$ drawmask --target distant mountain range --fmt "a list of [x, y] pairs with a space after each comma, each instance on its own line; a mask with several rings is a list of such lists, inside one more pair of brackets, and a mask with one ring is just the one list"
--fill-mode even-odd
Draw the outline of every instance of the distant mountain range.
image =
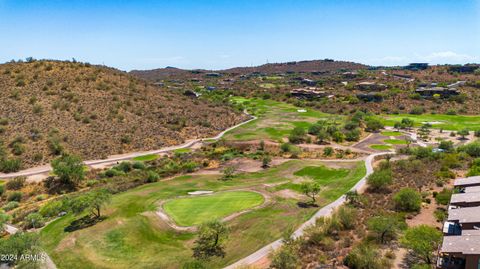
[[179, 77], [194, 77], [199, 73], [209, 73], [214, 72], [219, 73], [240, 74], [246, 74], [256, 72], [272, 74], [270, 73], [284, 73], [293, 72], [297, 73], [306, 72], [319, 72], [319, 73], [336, 71], [340, 70], [347, 71], [365, 69], [369, 66], [358, 63], [325, 59], [325, 60], [298, 61], [294, 62], [278, 63], [271, 63], [253, 67], [238, 67], [222, 70], [206, 70], [202, 69], [188, 70], [171, 67], [162, 68], [150, 70], [132, 70], [130, 73], [134, 75], [151, 81], [155, 81], [165, 79], [169, 79]]

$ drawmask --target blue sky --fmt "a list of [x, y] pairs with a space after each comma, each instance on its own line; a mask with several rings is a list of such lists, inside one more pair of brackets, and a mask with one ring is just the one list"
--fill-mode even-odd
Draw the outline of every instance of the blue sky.
[[117, 1], [90, 1], [86, 0], [52, 1], [0, 0], [0, 62], [32, 56], [38, 58], [72, 59], [111, 66], [124, 70], [156, 68], [170, 66], [189, 68], [221, 69], [229, 67], [258, 65], [270, 62], [331, 58], [339, 60], [347, 60], [374, 65], [395, 65], [418, 61], [434, 63], [455, 63], [480, 62], [480, 0], [336, 0], [297, 1], [277, 0], [225, 0]]

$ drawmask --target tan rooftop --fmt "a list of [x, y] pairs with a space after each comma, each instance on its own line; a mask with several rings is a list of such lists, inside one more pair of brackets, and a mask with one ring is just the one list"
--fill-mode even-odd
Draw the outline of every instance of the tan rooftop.
[[465, 187], [465, 188], [464, 192], [467, 193], [471, 193], [480, 192], [480, 186], [474, 186], [470, 187]]
[[444, 236], [443, 243], [441, 249], [441, 253], [450, 253], [473, 254], [480, 254], [480, 235], [461, 235], [459, 236]]
[[480, 186], [480, 176], [474, 176], [470, 177], [464, 178], [459, 178], [455, 180], [454, 185], [456, 187], [461, 187], [476, 186]]
[[480, 222], [480, 207], [466, 207], [464, 208], [450, 209], [448, 212], [448, 221], [457, 221], [460, 223], [476, 223]]
[[454, 194], [452, 195], [450, 203], [453, 205], [461, 203], [473, 203], [480, 202], [480, 192], [474, 192], [470, 193], [460, 193]]

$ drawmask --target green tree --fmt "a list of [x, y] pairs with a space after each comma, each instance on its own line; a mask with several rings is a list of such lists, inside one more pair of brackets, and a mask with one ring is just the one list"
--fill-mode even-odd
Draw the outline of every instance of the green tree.
[[308, 182], [304, 182], [301, 186], [301, 189], [304, 194], [312, 199], [312, 204], [315, 204], [316, 200], [316, 195], [320, 192], [321, 188], [321, 186], [317, 183]]
[[332, 147], [325, 147], [323, 150], [323, 155], [328, 157], [332, 155], [334, 151]]
[[4, 213], [0, 213], [0, 233], [4, 232], [5, 228], [5, 224], [11, 219], [10, 215]]
[[392, 183], [393, 179], [392, 178], [392, 174], [390, 169], [381, 169], [383, 170], [378, 170], [373, 172], [372, 174], [368, 176], [367, 180], [367, 184], [368, 184], [370, 189], [374, 191], [379, 191], [385, 188]]
[[402, 245], [411, 250], [412, 254], [413, 254], [423, 261], [428, 264], [432, 264], [433, 260], [433, 252], [437, 250], [439, 245], [442, 240], [442, 235], [440, 231], [433, 227], [426, 225], [420, 225], [407, 229], [404, 235], [400, 241]]
[[322, 130], [318, 132], [316, 136], [317, 140], [318, 145], [319, 144], [323, 144], [325, 140], [327, 140], [329, 136], [328, 137], [328, 133], [324, 130]]
[[[0, 255], [4, 256], [15, 255], [18, 257], [30, 255], [35, 255], [39, 256], [41, 252], [40, 246], [39, 235], [36, 233], [27, 233], [19, 232], [4, 239], [0, 240]], [[37, 261], [23, 261], [19, 259], [9, 259], [3, 262], [7, 263], [11, 266], [17, 265], [18, 268], [35, 268]]]
[[265, 155], [264, 157], [263, 155], [262, 162], [262, 168], [264, 168], [264, 169], [269, 167], [272, 160], [270, 156], [269, 155]]
[[362, 243], [362, 244], [355, 246], [349, 253], [345, 258], [344, 264], [350, 268], [361, 269], [383, 269], [390, 268], [388, 261], [384, 258], [379, 250], [373, 245], [366, 243]]
[[384, 126], [382, 122], [378, 119], [374, 118], [370, 118], [366, 120], [366, 131], [371, 132], [378, 132], [379, 130], [384, 128]]
[[200, 226], [198, 236], [194, 243], [193, 252], [193, 257], [200, 260], [208, 260], [213, 257], [224, 257], [226, 253], [225, 252], [223, 244], [228, 236], [228, 229], [225, 224], [217, 220], [213, 220], [205, 223]]
[[401, 121], [402, 126], [404, 126], [404, 128], [409, 129], [413, 127], [414, 125], [414, 121], [409, 118], [403, 118]]
[[101, 210], [106, 204], [110, 202], [111, 196], [110, 192], [105, 189], [99, 189], [90, 192], [86, 194], [81, 195], [77, 197], [70, 202], [70, 208], [74, 214], [81, 214], [87, 209], [91, 215], [95, 218], [101, 218]]
[[271, 266], [272, 268], [285, 269], [293, 269], [297, 268], [298, 260], [297, 255], [294, 250], [290, 247], [283, 247], [273, 253]]
[[308, 133], [312, 135], [318, 135], [319, 132], [324, 130], [324, 127], [320, 124], [317, 123], [312, 125], [308, 128]]
[[76, 186], [83, 180], [85, 176], [84, 165], [82, 161], [79, 157], [72, 155], [63, 155], [58, 158], [53, 160], [51, 164], [53, 169], [53, 173], [57, 176], [62, 183], [67, 184], [71, 184]]
[[235, 171], [236, 170], [234, 166], [227, 166], [222, 170], [223, 176], [220, 178], [225, 181], [227, 180], [231, 180], [233, 178]]
[[352, 191], [348, 191], [345, 195], [346, 202], [354, 206], [359, 206], [361, 204], [361, 200], [360, 196], [356, 190]]
[[37, 229], [35, 228], [39, 228], [45, 225], [45, 221], [42, 215], [38, 213], [31, 213], [25, 217], [25, 226], [27, 229], [32, 228]]
[[358, 141], [360, 137], [360, 130], [358, 129], [352, 129], [354, 130], [350, 130], [346, 132], [345, 133], [345, 140], [350, 141]]
[[381, 215], [370, 218], [368, 221], [368, 228], [383, 245], [390, 240], [392, 240], [396, 238], [399, 231], [406, 227], [405, 221], [397, 216], [391, 215]]
[[410, 212], [417, 211], [420, 211], [422, 199], [420, 193], [415, 190], [411, 188], [403, 188], [395, 194], [393, 198], [393, 199], [395, 206], [398, 210]]
[[465, 137], [469, 135], [469, 130], [467, 129], [463, 129], [459, 131], [458, 130], [458, 135], [462, 136], [461, 137], [461, 139], [465, 139]]
[[300, 127], [295, 127], [292, 131], [289, 136], [289, 142], [295, 144], [297, 144], [305, 142], [306, 136], [305, 138], [306, 134], [304, 128]]

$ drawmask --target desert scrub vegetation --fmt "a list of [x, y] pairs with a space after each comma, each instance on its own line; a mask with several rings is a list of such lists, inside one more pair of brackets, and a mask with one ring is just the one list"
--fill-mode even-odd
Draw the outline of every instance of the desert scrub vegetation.
[[[445, 189], [438, 193], [432, 191], [438, 184], [439, 179], [445, 180], [439, 172], [446, 169], [457, 171], [458, 169], [467, 170], [474, 157], [454, 150], [450, 153], [435, 153], [431, 148], [419, 149], [407, 150], [410, 155], [408, 159], [393, 161], [389, 159], [381, 160], [375, 171], [367, 180], [368, 187], [365, 193], [361, 194], [354, 192], [347, 193], [346, 198], [347, 202], [329, 218], [322, 218], [318, 220], [315, 226], [310, 228], [302, 238], [296, 239], [294, 244], [277, 251], [274, 258], [291, 264], [288, 268], [344, 265], [350, 268], [391, 268], [395, 256], [394, 249], [399, 245], [408, 249], [412, 258], [408, 260], [406, 266], [410, 268], [422, 266], [426, 268], [435, 262], [435, 252], [440, 242], [441, 234], [436, 228], [430, 226], [408, 227], [406, 222], [407, 218], [411, 218], [422, 210], [422, 204], [430, 203], [429, 197], [434, 197], [438, 202], [435, 216], [440, 222], [444, 217], [446, 210], [445, 201], [449, 200], [452, 190]], [[449, 168], [453, 159], [455, 168]]]
[[[8, 152], [7, 161], [2, 171], [15, 171], [20, 163], [25, 168], [49, 162], [66, 151], [80, 156], [84, 159], [97, 159], [104, 156], [134, 151], [158, 149], [162, 147], [181, 143], [187, 139], [198, 137], [207, 137], [215, 135], [221, 130], [241, 122], [246, 116], [224, 104], [213, 104], [206, 99], [198, 100], [183, 98], [182, 94], [174, 90], [155, 87], [123, 72], [111, 68], [70, 61], [35, 61], [13, 62], [0, 65], [0, 87], [7, 90], [0, 98], [3, 105], [0, 108], [0, 139], [8, 146], [17, 136], [28, 137], [30, 130], [36, 128], [43, 135], [35, 141], [29, 140], [14, 145], [13, 152]], [[57, 129], [60, 135], [57, 139], [47, 135], [51, 129]], [[128, 144], [121, 137], [132, 137]], [[36, 154], [42, 154], [43, 158], [34, 158]]]

